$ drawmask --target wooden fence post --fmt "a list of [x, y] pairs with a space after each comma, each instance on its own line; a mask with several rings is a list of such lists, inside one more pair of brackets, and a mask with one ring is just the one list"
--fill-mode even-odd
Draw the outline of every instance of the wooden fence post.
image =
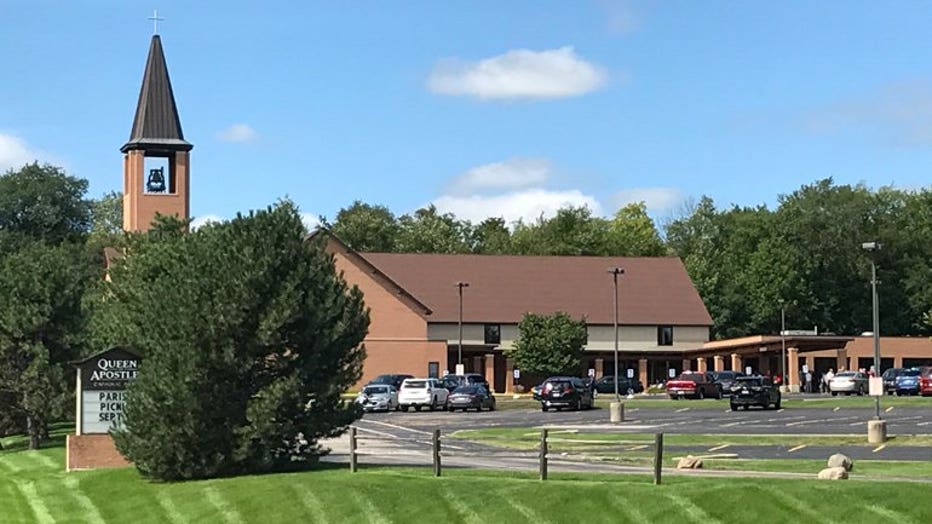
[[661, 484], [661, 478], [663, 455], [663, 433], [656, 433], [654, 443], [655, 452], [654, 459], [654, 484], [657, 485]]
[[441, 445], [440, 440], [440, 429], [436, 428], [433, 432], [432, 437], [433, 461], [433, 466], [434, 476], [439, 477], [441, 476], [441, 460], [440, 449]]
[[546, 480], [548, 475], [548, 460], [547, 456], [548, 450], [548, 430], [545, 428], [541, 428], [539, 464], [539, 476], [542, 481]]
[[350, 426], [350, 471], [353, 473], [357, 472], [357, 428], [354, 426]]

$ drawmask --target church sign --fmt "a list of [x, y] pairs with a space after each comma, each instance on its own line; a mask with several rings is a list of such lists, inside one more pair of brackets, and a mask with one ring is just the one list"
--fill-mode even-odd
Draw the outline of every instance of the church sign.
[[105, 434], [119, 425], [122, 419], [127, 385], [136, 379], [141, 359], [136, 352], [123, 348], [113, 348], [74, 363], [77, 367], [76, 424], [76, 434]]

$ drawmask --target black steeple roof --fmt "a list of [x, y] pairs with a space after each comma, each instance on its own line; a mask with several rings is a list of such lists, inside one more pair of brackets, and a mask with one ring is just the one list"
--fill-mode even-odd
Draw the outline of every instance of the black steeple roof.
[[183, 133], [171, 85], [159, 35], [155, 34], [152, 38], [135, 116], [129, 141], [121, 148], [122, 152], [138, 149], [160, 151], [190, 151], [194, 146], [183, 139]]

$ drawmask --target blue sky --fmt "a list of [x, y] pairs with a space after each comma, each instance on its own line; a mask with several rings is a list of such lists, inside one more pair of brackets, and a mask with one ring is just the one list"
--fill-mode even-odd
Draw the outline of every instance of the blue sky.
[[432, 202], [464, 218], [531, 218], [569, 203], [590, 205], [597, 214], [610, 215], [624, 202], [643, 199], [659, 220], [677, 213], [684, 201], [707, 194], [720, 205], [775, 205], [778, 196], [822, 177], [871, 186], [928, 187], [932, 177], [932, 2], [840, 2], [586, 1], [178, 2], [6, 0], [0, 7], [0, 170], [34, 159], [55, 163], [90, 181], [92, 197], [122, 188], [120, 147], [128, 138], [152, 28], [153, 6], [165, 20], [160, 29], [186, 139], [195, 145], [192, 155], [192, 214], [230, 218], [238, 211], [264, 207], [287, 195], [309, 214], [330, 216], [357, 199], [405, 213]]

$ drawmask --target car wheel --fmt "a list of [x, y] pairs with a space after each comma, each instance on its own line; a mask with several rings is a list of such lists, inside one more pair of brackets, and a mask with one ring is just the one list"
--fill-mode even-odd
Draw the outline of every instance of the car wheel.
[[408, 412], [409, 410], [409, 406], [405, 405], [404, 406], [400, 406], [400, 409], [404, 412]]
[[749, 408], [749, 405], [748, 404], [744, 404], [746, 405], [743, 405], [743, 408], [746, 412]]
[[838, 392], [834, 391], [832, 391], [831, 394], [832, 397], [837, 396]]
[[491, 411], [495, 411], [496, 407], [496, 404], [494, 399], [490, 405], [489, 410]]
[[702, 389], [699, 389], [697, 395], [697, 399], [702, 400], [706, 397], [705, 396], [704, 393]]
[[736, 404], [732, 403], [730, 403], [730, 407], [731, 411], [736, 411], [738, 410], [738, 406]]
[[723, 397], [724, 396], [723, 391], [721, 388], [717, 388], [716, 393], [716, 399], [721, 400]]
[[543, 412], [547, 412], [549, 411], [549, 407], [543, 404], [541, 408]]
[[482, 410], [482, 407], [481, 402], [476, 406], [476, 411], [479, 412], [483, 411]]
[[416, 412], [420, 412], [422, 408], [422, 406], [421, 405], [417, 405], [415, 406], [414, 407]]
[[434, 398], [432, 398], [431, 402], [428, 407], [430, 411], [435, 411], [437, 406], [437, 400], [435, 396]]
[[781, 400], [782, 399], [778, 398], [774, 406], [775, 406], [776, 411], [777, 410], [781, 409]]

